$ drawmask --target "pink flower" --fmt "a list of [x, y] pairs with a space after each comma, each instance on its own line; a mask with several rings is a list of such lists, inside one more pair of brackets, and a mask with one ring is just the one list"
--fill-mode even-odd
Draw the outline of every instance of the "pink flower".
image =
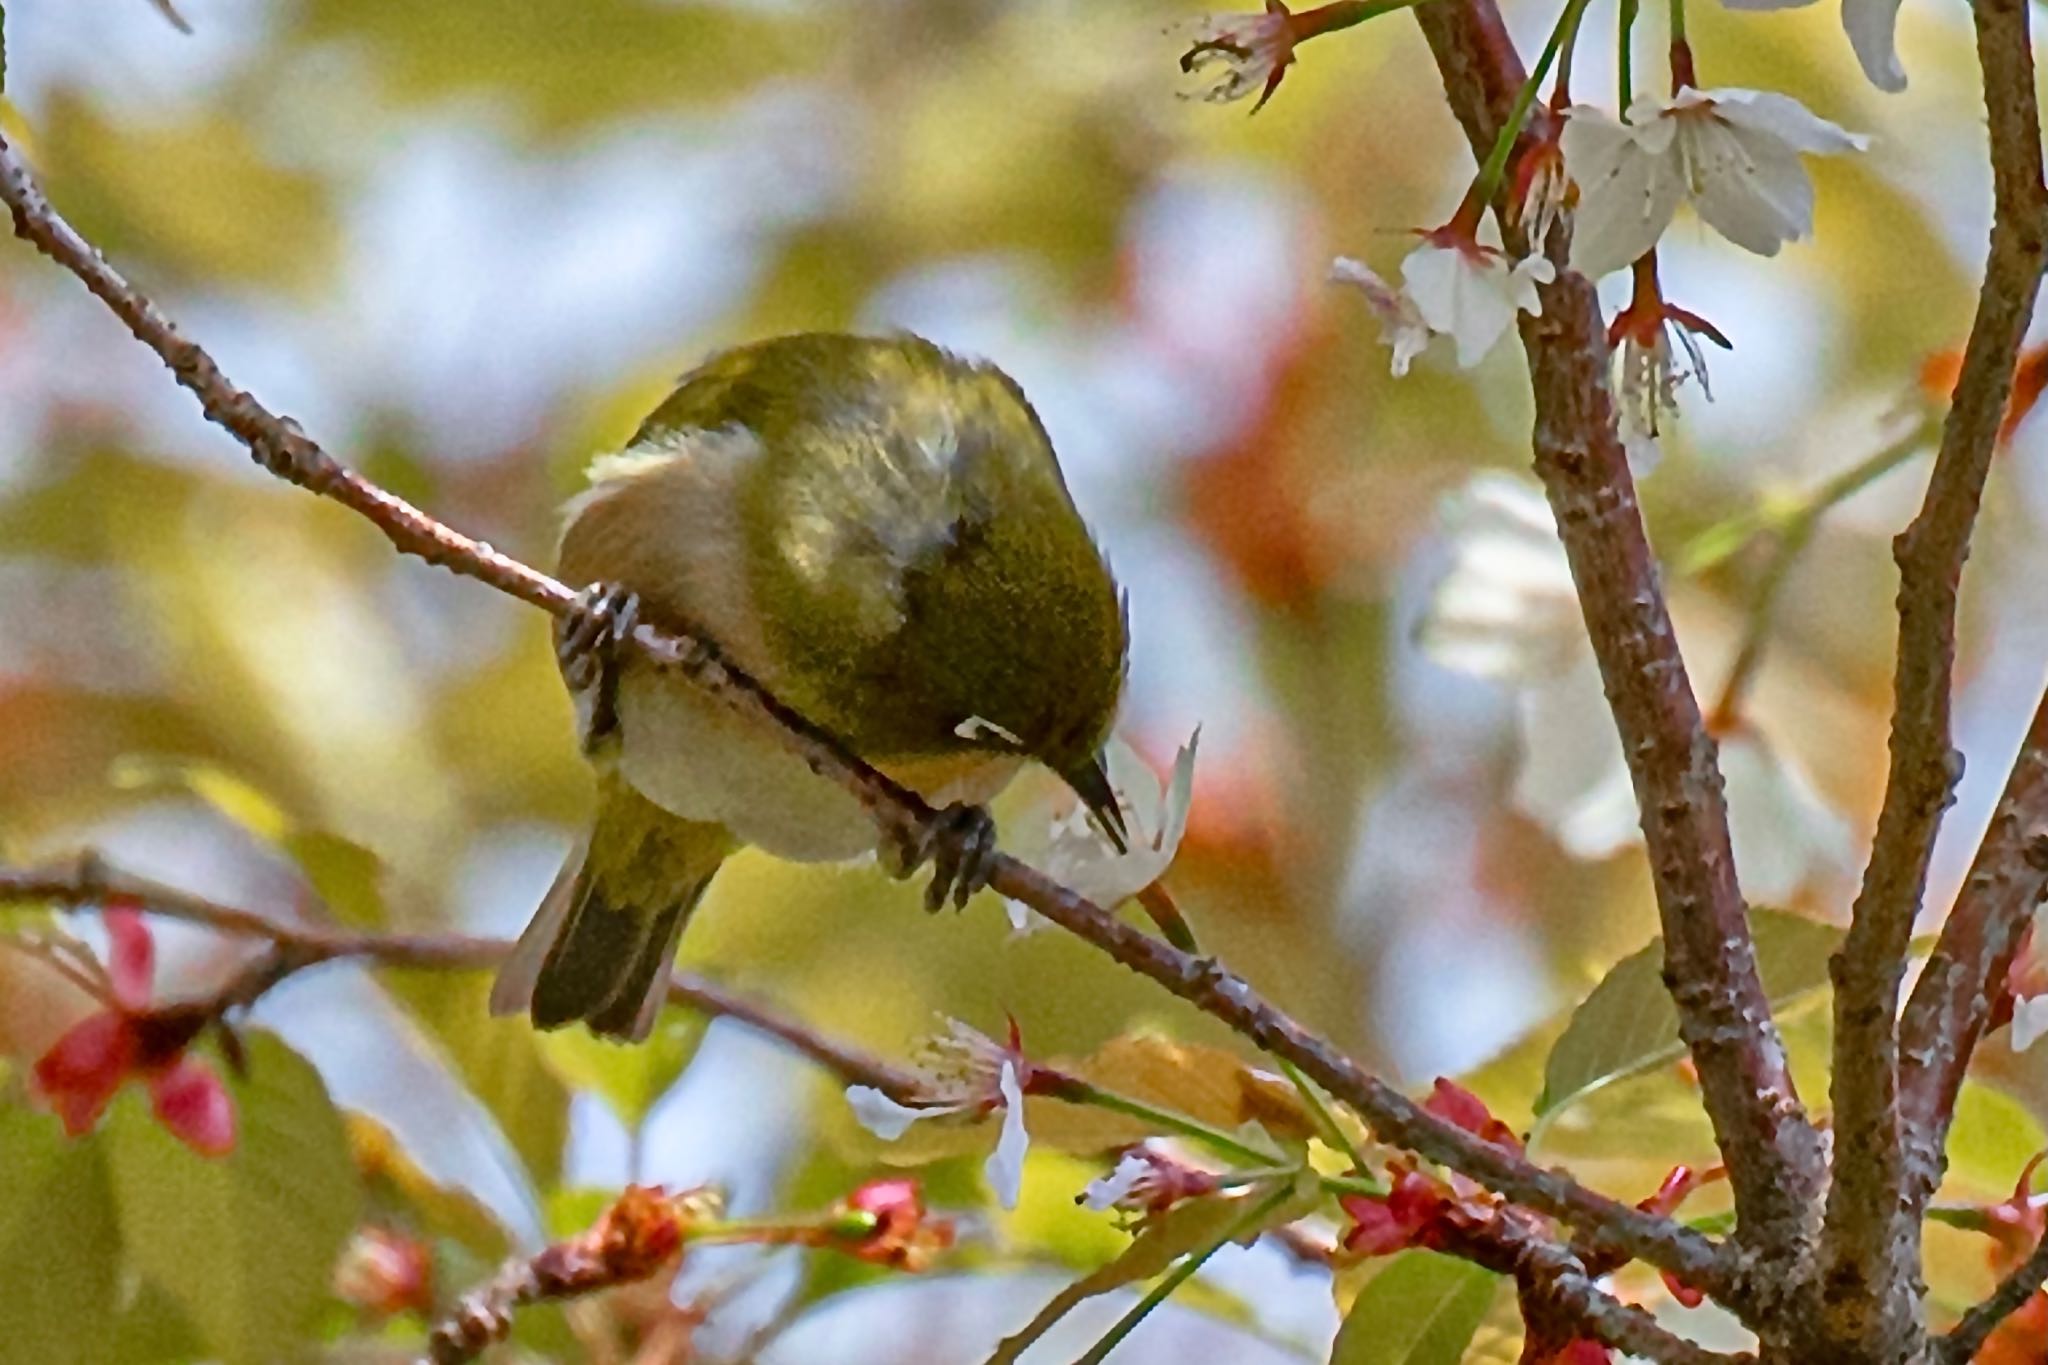
[[78, 1137], [92, 1131], [125, 1081], [137, 1078], [148, 1088], [156, 1117], [167, 1130], [201, 1155], [222, 1156], [235, 1146], [235, 1117], [230, 1098], [217, 1073], [185, 1053], [212, 1018], [210, 1011], [192, 1006], [152, 1007], [154, 952], [152, 937], [139, 909], [130, 904], [111, 901], [103, 916], [109, 941], [106, 968], [108, 1005], [71, 1027], [34, 1065], [34, 1089], [61, 1120], [68, 1135]]
[[841, 1217], [852, 1216], [863, 1229], [856, 1235], [835, 1243], [841, 1251], [866, 1261], [914, 1272], [926, 1269], [934, 1258], [953, 1244], [955, 1230], [950, 1219], [929, 1218], [917, 1180], [901, 1177], [872, 1180], [853, 1191], [841, 1205]]

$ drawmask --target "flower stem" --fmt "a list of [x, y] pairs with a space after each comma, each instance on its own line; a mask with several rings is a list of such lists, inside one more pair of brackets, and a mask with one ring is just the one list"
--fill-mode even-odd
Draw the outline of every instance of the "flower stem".
[[1334, 1149], [1343, 1153], [1350, 1161], [1354, 1170], [1363, 1173], [1367, 1167], [1361, 1153], [1319, 1095], [1298, 1068], [1284, 1058], [1276, 1058], [1278, 1065], [1302, 1097], [1323, 1137]]
[[1571, 105], [1570, 85], [1575, 59], [1576, 46], [1585, 11], [1585, 5], [1567, 11], [1564, 23], [1564, 34], [1557, 66], [1557, 77], [1553, 89], [1551, 108], [1560, 112]]
[[1633, 102], [1632, 46], [1633, 27], [1639, 11], [1639, 0], [1619, 0], [1617, 68], [1618, 78], [1618, 98], [1621, 120], [1627, 123], [1629, 107]]
[[1187, 1256], [1166, 1275], [1084, 1355], [1076, 1359], [1073, 1365], [1100, 1365], [1152, 1311], [1189, 1279], [1223, 1246], [1259, 1229], [1265, 1221], [1292, 1193], [1292, 1186], [1283, 1182], [1224, 1230], [1219, 1237]]
[[1565, 10], [1552, 30], [1535, 66], [1522, 85], [1467, 199], [1468, 204], [1483, 205], [1492, 201], [1502, 179], [1516, 143], [1526, 123], [1540, 86], [1556, 60], [1569, 34], [1575, 27], [1589, 0], [1568, 0]]
[[1337, 2], [1295, 14], [1289, 18], [1296, 44], [1311, 38], [1346, 29], [1384, 15], [1419, 6], [1429, 0], [1337, 0]]
[[1938, 425], [1930, 418], [1896, 441], [1830, 478], [1795, 510], [1777, 523], [1777, 543], [1752, 602], [1735, 662], [1709, 716], [1709, 729], [1719, 732], [1733, 727], [1739, 721], [1744, 697], [1760, 665], [1774, 619], [1776, 605], [1791, 572], [1809, 544], [1827, 512], [1924, 449], [1938, 436]]
[[1247, 1144], [1228, 1132], [1174, 1111], [1158, 1107], [1138, 1099], [1100, 1088], [1084, 1080], [1069, 1077], [1055, 1090], [1044, 1092], [1067, 1102], [1085, 1104], [1130, 1116], [1150, 1125], [1196, 1141], [1233, 1160], [1264, 1167], [1279, 1165], [1281, 1160], [1276, 1154]]

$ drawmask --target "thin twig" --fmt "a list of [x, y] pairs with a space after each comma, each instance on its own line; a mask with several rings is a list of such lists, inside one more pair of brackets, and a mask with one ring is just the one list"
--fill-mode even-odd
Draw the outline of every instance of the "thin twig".
[[[1031, 907], [1296, 1065], [1366, 1119], [1379, 1138], [1471, 1176], [1509, 1198], [1558, 1217], [1591, 1238], [1677, 1274], [1739, 1310], [1743, 1303], [1714, 1242], [1664, 1217], [1650, 1215], [1588, 1190], [1562, 1174], [1542, 1170], [1432, 1115], [1258, 996], [1247, 983], [1209, 959], [1198, 959], [1145, 935], [1005, 854], [991, 858], [989, 883], [998, 892]], [[351, 508], [375, 524], [399, 550], [473, 578], [560, 617], [577, 607], [577, 595], [558, 581], [452, 529], [339, 464], [304, 433], [231, 383], [204, 349], [183, 337], [150, 301], [120, 276], [49, 204], [14, 148], [0, 136], [0, 198], [10, 206], [17, 234], [71, 272], [169, 366], [178, 382], [194, 394], [208, 418], [234, 434], [268, 471]], [[873, 768], [729, 665], [704, 641], [642, 625], [632, 634], [632, 645], [744, 716], [771, 723], [788, 747], [820, 775], [845, 787], [875, 819], [885, 837], [915, 837], [930, 826], [934, 813], [922, 799]]]
[[[450, 970], [486, 970], [496, 967], [512, 949], [508, 941], [451, 933], [372, 933], [283, 922], [105, 867], [98, 859], [84, 856], [67, 867], [32, 870], [0, 868], [0, 902], [18, 900], [46, 901], [72, 908], [95, 906], [111, 895], [130, 898], [150, 912], [245, 937], [259, 938], [283, 949], [268, 979], [237, 976], [226, 1004], [245, 1005], [289, 974], [321, 963], [350, 958], [367, 958], [389, 966]], [[671, 976], [670, 1001], [710, 1016], [729, 1018], [773, 1037], [851, 1083], [872, 1086], [901, 1101], [920, 1094], [920, 1078], [841, 1042], [825, 1037], [795, 1019], [697, 975], [678, 971]]]
[[[1823, 1178], [1820, 1142], [1800, 1105], [1758, 970], [1744, 901], [1736, 880], [1721, 775], [1675, 636], [1615, 420], [1607, 373], [1609, 350], [1594, 288], [1558, 258], [1559, 279], [1542, 290], [1543, 315], [1521, 319], [1535, 402], [1535, 463], [1554, 512], [1637, 795], [1665, 944], [1665, 974], [1731, 1181], [1744, 1239], [1753, 1245], [1792, 1247], [1807, 1224]], [[1415, 11], [1456, 114], [1478, 156], [1493, 144], [1525, 75], [1494, 0], [1438, 0]], [[1525, 246], [1509, 212], [1498, 213], [1511, 252]], [[1553, 115], [1538, 109], [1525, 135], [1541, 135]]]
[[1834, 1341], [1857, 1342], [1884, 1359], [1918, 1331], [1920, 1258], [1919, 1207], [1910, 1199], [1900, 1121], [1896, 1012], [1907, 952], [1939, 826], [1963, 767], [1950, 732], [1959, 586], [1983, 491], [2008, 405], [2018, 352], [2029, 324], [2048, 248], [2048, 204], [2026, 0], [1979, 0], [1972, 7], [1987, 107], [1995, 208], [1985, 273], [1975, 317], [1922, 509], [1893, 545], [1899, 569], [1899, 633], [1887, 787], [1850, 930], [1830, 967], [1835, 986], [1832, 1092], [1837, 1161], [1828, 1201], [1822, 1268]]
[[419, 1365], [464, 1365], [510, 1334], [517, 1310], [538, 1302], [568, 1300], [650, 1278], [675, 1264], [684, 1246], [689, 1221], [680, 1206], [657, 1189], [630, 1185], [589, 1231], [567, 1241], [551, 1245], [533, 1257], [510, 1259], [494, 1278], [469, 1293], [430, 1331], [428, 1352]]
[[2048, 1236], [2043, 1236], [2037, 1243], [2030, 1255], [1999, 1284], [1988, 1298], [1968, 1311], [1940, 1344], [1941, 1359], [1951, 1365], [1966, 1365], [1997, 1326], [2021, 1308], [2048, 1280]]

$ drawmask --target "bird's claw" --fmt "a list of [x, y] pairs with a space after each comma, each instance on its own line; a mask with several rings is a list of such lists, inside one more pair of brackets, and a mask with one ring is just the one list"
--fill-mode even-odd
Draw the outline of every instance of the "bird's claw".
[[963, 908], [971, 897], [988, 884], [992, 861], [997, 849], [997, 830], [991, 815], [981, 806], [955, 802], [934, 813], [914, 834], [895, 840], [893, 872], [900, 878], [908, 878], [929, 860], [934, 870], [925, 894], [925, 908], [932, 913], [944, 908], [949, 900], [957, 908]]
[[636, 626], [640, 603], [636, 593], [613, 584], [595, 583], [580, 591], [573, 609], [561, 619], [555, 639], [558, 665], [572, 692], [592, 696], [590, 721], [586, 729], [586, 743], [594, 743], [617, 727], [616, 701], [619, 649]]

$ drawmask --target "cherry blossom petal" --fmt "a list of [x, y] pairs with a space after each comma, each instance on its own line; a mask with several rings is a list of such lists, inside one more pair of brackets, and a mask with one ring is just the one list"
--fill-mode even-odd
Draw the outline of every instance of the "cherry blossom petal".
[[863, 1085], [848, 1086], [845, 1095], [857, 1121], [867, 1130], [884, 1141], [896, 1141], [914, 1124], [922, 1120], [963, 1112], [966, 1105], [909, 1106], [899, 1103], [877, 1088]]
[[1725, 777], [1731, 838], [1738, 874], [1748, 895], [1761, 902], [1785, 901], [1818, 877], [1848, 867], [1854, 848], [1849, 822], [1826, 802], [1804, 773], [1752, 731], [1741, 731], [1721, 741], [1720, 765]]
[[149, 1007], [153, 991], [154, 959], [153, 936], [143, 915], [128, 905], [110, 904], [101, 918], [108, 937], [107, 967], [115, 1002], [123, 1008], [134, 1012]]
[[[1128, 837], [1126, 849], [1120, 852], [1106, 839], [1082, 806], [1064, 789], [1051, 795], [1058, 804], [1047, 811], [1043, 846], [1038, 845], [1030, 822], [1015, 845], [1016, 855], [1102, 907], [1115, 907], [1157, 881], [1171, 867], [1186, 832], [1200, 729], [1178, 752], [1170, 778], [1163, 789], [1155, 771], [1130, 744], [1114, 738], [1105, 749], [1105, 771], [1124, 817]], [[1030, 917], [1013, 913], [1012, 926], [1022, 932]]]
[[221, 1079], [210, 1067], [192, 1057], [183, 1057], [167, 1069], [152, 1076], [148, 1083], [154, 1113], [166, 1129], [201, 1155], [219, 1157], [233, 1150], [237, 1130], [232, 1102]]
[[126, 1017], [110, 1011], [99, 1011], [85, 1018], [64, 1033], [34, 1065], [35, 1089], [62, 1122], [68, 1136], [81, 1137], [95, 1126], [120, 1087], [136, 1056], [135, 1036]]
[[1894, 93], [1906, 89], [1907, 77], [1896, 52], [1896, 28], [1900, 0], [1843, 0], [1842, 19], [1844, 29], [1867, 78], [1879, 89]]
[[1566, 556], [1541, 486], [1527, 477], [1500, 472], [1478, 474], [1442, 502], [1441, 521], [1452, 550], [1452, 565], [1435, 587], [1416, 634], [1419, 646], [1439, 665], [1479, 676], [1515, 682], [1554, 675], [1571, 668], [1589, 644]]
[[1517, 309], [1540, 315], [1541, 307], [1534, 285], [1554, 277], [1554, 269], [1544, 257], [1529, 257], [1511, 267], [1500, 254], [1465, 245], [1440, 245], [1428, 241], [1404, 258], [1403, 277], [1407, 293], [1422, 319], [1432, 331], [1454, 338], [1459, 366], [1469, 368], [1481, 361], [1514, 322]]
[[1116, 1207], [1132, 1195], [1140, 1183], [1149, 1177], [1153, 1169], [1151, 1162], [1138, 1152], [1126, 1152], [1110, 1172], [1086, 1185], [1080, 1200], [1084, 1207], [1096, 1212], [1106, 1212]]
[[1654, 118], [1642, 125], [1624, 124], [1602, 110], [1586, 106], [1571, 107], [1560, 140], [1568, 172], [1581, 189], [1574, 219], [1570, 267], [1594, 279], [1628, 265], [1650, 250], [1668, 227], [1686, 191], [1682, 166], [1668, 154], [1673, 134], [1666, 119]]
[[1426, 348], [1432, 334], [1411, 299], [1361, 262], [1353, 258], [1339, 257], [1332, 263], [1331, 280], [1359, 289], [1380, 324], [1383, 339], [1392, 350], [1391, 373], [1396, 377], [1406, 376], [1414, 358]]
[[1588, 645], [1569, 671], [1525, 687], [1517, 696], [1518, 728], [1522, 753], [1511, 797], [1514, 807], [1548, 831], [1573, 858], [1602, 859], [1632, 845], [1641, 835], [1632, 780], [1607, 707], [1596, 661]]
[[1786, 143], [1740, 129], [1723, 118], [1701, 114], [1685, 119], [1681, 139], [1695, 207], [1701, 218], [1728, 240], [1759, 255], [1774, 256], [1783, 243], [1810, 235], [1814, 210], [1814, 189], [1796, 151]]
[[1696, 102], [1711, 102], [1719, 118], [1734, 127], [1760, 133], [1803, 153], [1827, 155], [1866, 151], [1871, 143], [1867, 135], [1853, 133], [1811, 112], [1799, 101], [1782, 93], [1734, 88], [1723, 88], [1701, 92], [1685, 91], [1673, 100], [1673, 107], [1682, 108]]
[[1004, 1101], [1004, 1117], [996, 1148], [984, 1165], [984, 1173], [1000, 1204], [1007, 1209], [1014, 1209], [1020, 1196], [1024, 1161], [1028, 1147], [1028, 1136], [1025, 1127], [1023, 1094], [1016, 1064], [1006, 1060], [1001, 1067], [999, 1089]]
[[2023, 1052], [2029, 1049], [2042, 1037], [2048, 1034], [2048, 995], [2039, 995], [2030, 998], [2015, 1000], [2010, 1027], [2009, 1045], [2016, 1052]]

